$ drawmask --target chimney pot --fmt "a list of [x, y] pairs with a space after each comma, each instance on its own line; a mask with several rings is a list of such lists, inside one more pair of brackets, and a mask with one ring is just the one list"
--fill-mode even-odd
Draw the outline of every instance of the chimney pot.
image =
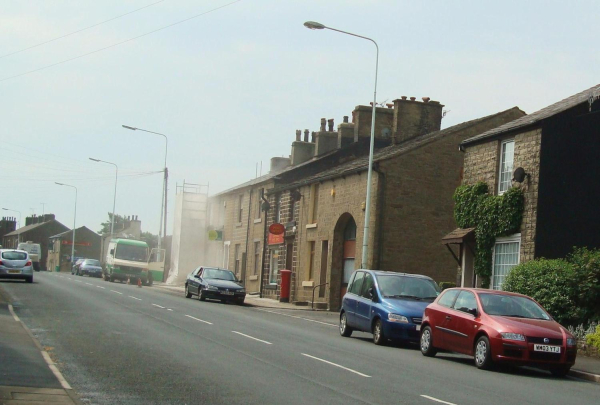
[[328, 130], [329, 132], [333, 132], [334, 130], [334, 120], [333, 118], [328, 120]]
[[321, 118], [320, 126], [320, 130], [321, 132], [325, 132], [326, 130], [326, 118]]
[[422, 97], [423, 102], [428, 103], [430, 101], [430, 97]]
[[401, 96], [402, 101], [403, 100], [407, 100], [407, 96]]
[[373, 106], [373, 102], [368, 103], [371, 105], [369, 106]]
[[386, 106], [391, 109], [392, 107], [393, 109], [394, 104], [392, 103], [387, 103]]
[[309, 131], [310, 130], [306, 129], [304, 131], [304, 142], [308, 142], [309, 140]]
[[311, 134], [311, 143], [315, 143], [316, 141], [316, 133], [313, 131]]
[[411, 102], [412, 101], [415, 101], [416, 99], [416, 97], [410, 97]]
[[348, 116], [344, 116], [343, 119], [343, 123], [348, 123], [349, 116], [348, 118]]
[[301, 137], [302, 131], [300, 130], [296, 130], [296, 141], [301, 141]]

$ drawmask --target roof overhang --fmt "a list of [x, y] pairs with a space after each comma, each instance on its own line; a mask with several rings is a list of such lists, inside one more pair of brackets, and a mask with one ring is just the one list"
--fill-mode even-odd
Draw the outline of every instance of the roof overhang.
[[461, 244], [465, 242], [470, 242], [475, 241], [475, 228], [458, 228], [453, 231], [442, 238], [442, 244], [446, 245], [455, 244]]

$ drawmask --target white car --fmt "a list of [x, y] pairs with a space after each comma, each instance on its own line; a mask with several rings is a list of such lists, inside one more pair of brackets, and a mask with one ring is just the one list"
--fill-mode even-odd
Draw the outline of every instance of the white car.
[[29, 283], [33, 283], [33, 265], [28, 253], [24, 250], [6, 249], [0, 249], [0, 279], [23, 279]]

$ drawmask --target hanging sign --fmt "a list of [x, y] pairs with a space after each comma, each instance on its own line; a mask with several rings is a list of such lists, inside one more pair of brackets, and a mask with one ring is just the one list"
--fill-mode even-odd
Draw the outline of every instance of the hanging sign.
[[285, 227], [283, 224], [279, 223], [274, 223], [269, 226], [269, 232], [275, 235], [280, 235], [284, 233], [285, 231]]
[[277, 235], [270, 232], [268, 234], [268, 245], [283, 244], [284, 242], [284, 234], [282, 233]]

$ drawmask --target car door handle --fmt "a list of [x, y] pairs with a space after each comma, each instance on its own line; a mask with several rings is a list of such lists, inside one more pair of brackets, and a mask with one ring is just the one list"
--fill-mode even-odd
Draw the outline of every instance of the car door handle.
[[446, 316], [446, 320], [451, 320], [452, 319], [451, 316]]

